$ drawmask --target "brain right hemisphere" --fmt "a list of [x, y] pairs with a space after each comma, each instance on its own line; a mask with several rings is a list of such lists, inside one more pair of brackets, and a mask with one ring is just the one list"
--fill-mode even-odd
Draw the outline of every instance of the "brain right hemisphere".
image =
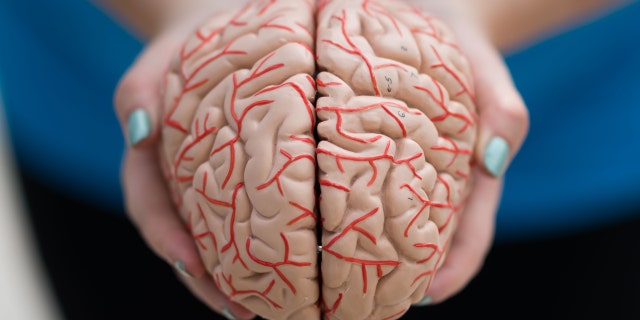
[[392, 319], [401, 317], [411, 305], [421, 299], [445, 257], [469, 188], [470, 163], [476, 136], [475, 107], [469, 66], [446, 26], [437, 19], [400, 1], [339, 0], [329, 1], [274, 0], [253, 2], [237, 12], [211, 17], [188, 38], [167, 76], [164, 121], [160, 156], [175, 203], [195, 241], [209, 273], [222, 293], [266, 319]]

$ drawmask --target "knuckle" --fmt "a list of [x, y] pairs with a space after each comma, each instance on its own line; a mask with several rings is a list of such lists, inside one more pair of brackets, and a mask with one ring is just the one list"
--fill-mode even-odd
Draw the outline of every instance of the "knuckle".
[[512, 112], [510, 114], [511, 119], [512, 117], [513, 122], [517, 124], [523, 128], [523, 132], [527, 130], [529, 126], [529, 114], [528, 110], [521, 101], [519, 104], [512, 108]]
[[521, 97], [518, 94], [514, 93], [513, 94], [507, 95], [502, 98], [497, 105], [501, 113], [509, 117], [509, 119], [520, 124], [528, 122], [528, 111]]
[[515, 130], [516, 136], [520, 139], [524, 138], [529, 129], [530, 117], [528, 109], [519, 94], [515, 93], [504, 96], [496, 105], [496, 111], [505, 122], [509, 124], [509, 127]]
[[114, 97], [114, 106], [116, 111], [119, 115], [123, 115], [128, 112], [131, 107], [135, 105], [135, 101], [131, 101], [136, 98], [140, 92], [145, 92], [147, 80], [144, 76], [139, 76], [137, 73], [130, 71], [125, 74], [120, 81], [117, 86]]

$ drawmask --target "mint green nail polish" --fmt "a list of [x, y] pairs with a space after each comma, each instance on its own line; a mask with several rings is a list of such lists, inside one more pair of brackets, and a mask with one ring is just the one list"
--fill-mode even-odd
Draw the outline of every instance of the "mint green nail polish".
[[223, 308], [222, 306], [221, 314], [225, 317], [230, 320], [236, 320], [236, 318], [232, 313], [228, 307], [224, 306]]
[[425, 297], [416, 303], [415, 302], [414, 306], [421, 307], [427, 306], [431, 304], [432, 300], [433, 299], [429, 296], [425, 296]]
[[177, 271], [182, 275], [185, 277], [189, 278], [193, 278], [193, 276], [187, 272], [187, 271], [184, 265], [184, 263], [178, 260], [174, 262], [174, 266]]
[[128, 136], [130, 145], [134, 146], [141, 141], [147, 137], [151, 132], [151, 125], [149, 116], [147, 112], [143, 109], [136, 109], [129, 115], [127, 125]]
[[503, 138], [499, 137], [493, 137], [489, 142], [484, 152], [484, 156], [483, 160], [485, 168], [495, 177], [499, 177], [503, 172], [505, 168], [506, 162], [510, 149], [508, 143]]

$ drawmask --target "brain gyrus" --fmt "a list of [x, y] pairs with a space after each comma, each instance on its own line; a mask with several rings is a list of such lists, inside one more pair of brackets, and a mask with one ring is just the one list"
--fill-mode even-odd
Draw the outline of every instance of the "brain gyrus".
[[443, 22], [400, 1], [326, 1], [274, 0], [253, 2], [236, 12], [212, 16], [186, 39], [167, 76], [160, 158], [176, 205], [201, 254], [202, 260], [221, 292], [266, 319], [397, 319], [422, 297], [444, 259], [469, 187], [470, 164], [476, 136], [476, 114], [469, 65]]

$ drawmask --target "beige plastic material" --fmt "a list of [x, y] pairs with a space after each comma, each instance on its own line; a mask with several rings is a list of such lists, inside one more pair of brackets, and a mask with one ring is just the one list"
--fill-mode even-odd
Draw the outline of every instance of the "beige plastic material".
[[253, 2], [238, 12], [212, 17], [188, 38], [167, 77], [161, 160], [177, 207], [200, 250], [203, 261], [222, 293], [267, 319], [397, 319], [413, 304], [421, 299], [443, 261], [469, 188], [470, 163], [476, 136], [476, 115], [469, 65], [450, 32], [441, 21], [400, 1], [342, 0], [326, 1], [277, 0]]

